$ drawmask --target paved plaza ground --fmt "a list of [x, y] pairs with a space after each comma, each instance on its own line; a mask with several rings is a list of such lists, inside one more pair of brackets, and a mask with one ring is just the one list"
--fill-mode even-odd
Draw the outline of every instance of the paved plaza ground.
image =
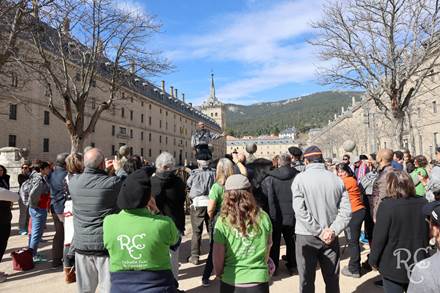
[[[64, 282], [62, 269], [53, 269], [50, 262], [39, 264], [32, 270], [24, 272], [16, 272], [12, 270], [12, 265], [10, 252], [18, 248], [27, 246], [27, 236], [22, 236], [18, 235], [18, 210], [15, 204], [13, 212], [12, 231], [6, 252], [0, 265], [0, 271], [6, 271], [9, 275], [8, 280], [4, 283], [0, 283], [0, 292], [5, 293], [9, 292], [14, 293], [46, 293], [50, 292], [63, 293], [77, 292], [75, 284], [66, 285]], [[190, 251], [190, 242], [191, 228], [189, 224], [189, 218], [187, 218], [187, 236], [184, 237], [181, 251], [180, 282], [181, 289], [189, 293], [218, 292], [218, 281], [212, 281], [211, 287], [201, 287], [201, 276], [203, 269], [203, 264], [206, 258], [206, 253], [202, 259], [203, 263], [199, 266], [195, 266], [185, 261]], [[352, 292], [367, 293], [378, 293], [383, 291], [374, 286], [373, 282], [379, 278], [378, 272], [371, 272], [366, 274], [359, 279], [347, 278], [341, 275], [340, 283], [341, 285], [341, 292], [346, 293]], [[298, 292], [298, 285], [299, 277], [296, 275], [292, 276], [288, 275], [287, 271], [281, 261], [281, 263], [278, 275], [272, 278], [272, 283], [270, 289], [271, 292]], [[47, 228], [43, 236], [44, 242], [40, 244], [40, 252], [50, 260], [51, 258], [51, 249], [53, 234], [53, 225], [50, 214], [48, 219]], [[316, 289], [317, 293], [325, 292], [324, 283], [318, 268], [317, 270]], [[341, 267], [347, 265], [348, 261], [348, 251], [344, 250], [342, 257]], [[362, 261], [364, 261], [368, 252], [368, 245], [365, 245], [362, 254]], [[203, 243], [204, 252], [207, 253], [208, 245], [207, 235], [205, 235], [205, 239]], [[284, 251], [284, 247], [282, 247], [282, 255]], [[345, 243], [342, 238], [341, 244]]]

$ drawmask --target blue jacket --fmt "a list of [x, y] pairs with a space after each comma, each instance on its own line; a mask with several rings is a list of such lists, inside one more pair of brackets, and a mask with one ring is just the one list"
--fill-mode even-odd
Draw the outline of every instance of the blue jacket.
[[50, 188], [51, 201], [51, 205], [53, 208], [56, 214], [62, 214], [64, 211], [65, 197], [65, 193], [64, 180], [68, 172], [62, 167], [56, 166], [53, 172], [50, 173], [48, 177], [48, 181]]

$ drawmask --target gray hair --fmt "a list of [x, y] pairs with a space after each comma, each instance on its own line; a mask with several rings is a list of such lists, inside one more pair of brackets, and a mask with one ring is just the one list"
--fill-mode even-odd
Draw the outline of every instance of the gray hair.
[[279, 164], [280, 167], [285, 166], [287, 166], [291, 164], [291, 158], [290, 154], [286, 153], [284, 153], [280, 155], [279, 156], [278, 160]]
[[155, 164], [159, 172], [162, 172], [167, 170], [172, 169], [175, 167], [176, 162], [174, 158], [170, 153], [166, 152], [162, 152], [156, 159]]
[[103, 163], [105, 158], [104, 157], [103, 153], [100, 149], [96, 148], [92, 148], [86, 152], [84, 156], [84, 166], [88, 168], [92, 168], [96, 169], [100, 167]]
[[66, 158], [67, 158], [69, 154], [67, 153], [61, 153], [57, 155], [56, 160], [56, 165], [61, 167], [65, 167], [66, 165]]

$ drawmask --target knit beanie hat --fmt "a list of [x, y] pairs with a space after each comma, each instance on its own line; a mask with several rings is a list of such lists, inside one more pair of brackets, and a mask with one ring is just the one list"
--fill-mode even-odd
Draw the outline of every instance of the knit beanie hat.
[[322, 158], [322, 151], [316, 146], [309, 146], [304, 152], [304, 158], [309, 159], [307, 160], [312, 161], [316, 159]]
[[224, 186], [225, 191], [236, 190], [241, 190], [248, 189], [252, 186], [251, 185], [247, 177], [243, 175], [239, 174], [235, 174], [228, 177], [225, 183], [225, 188]]
[[142, 208], [146, 207], [149, 200], [151, 196], [151, 188], [150, 177], [147, 172], [148, 171], [144, 168], [135, 171], [126, 178], [120, 190], [117, 201], [117, 204], [120, 209], [133, 209]]

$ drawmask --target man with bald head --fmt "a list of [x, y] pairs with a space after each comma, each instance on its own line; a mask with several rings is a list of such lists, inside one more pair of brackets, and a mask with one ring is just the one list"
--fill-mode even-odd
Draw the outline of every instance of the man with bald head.
[[101, 150], [97, 148], [91, 148], [84, 155], [84, 172], [77, 176], [71, 178], [69, 184], [69, 191], [72, 199], [74, 219], [74, 237], [75, 251], [76, 279], [79, 292], [95, 292], [98, 287], [99, 292], [110, 292], [110, 278], [108, 253], [103, 244], [103, 221], [105, 216], [118, 212], [118, 208], [116, 203], [120, 188], [126, 176], [125, 172], [121, 167], [118, 161], [112, 162], [116, 172], [116, 176], [109, 177], [105, 171], [106, 164], [104, 156]]

